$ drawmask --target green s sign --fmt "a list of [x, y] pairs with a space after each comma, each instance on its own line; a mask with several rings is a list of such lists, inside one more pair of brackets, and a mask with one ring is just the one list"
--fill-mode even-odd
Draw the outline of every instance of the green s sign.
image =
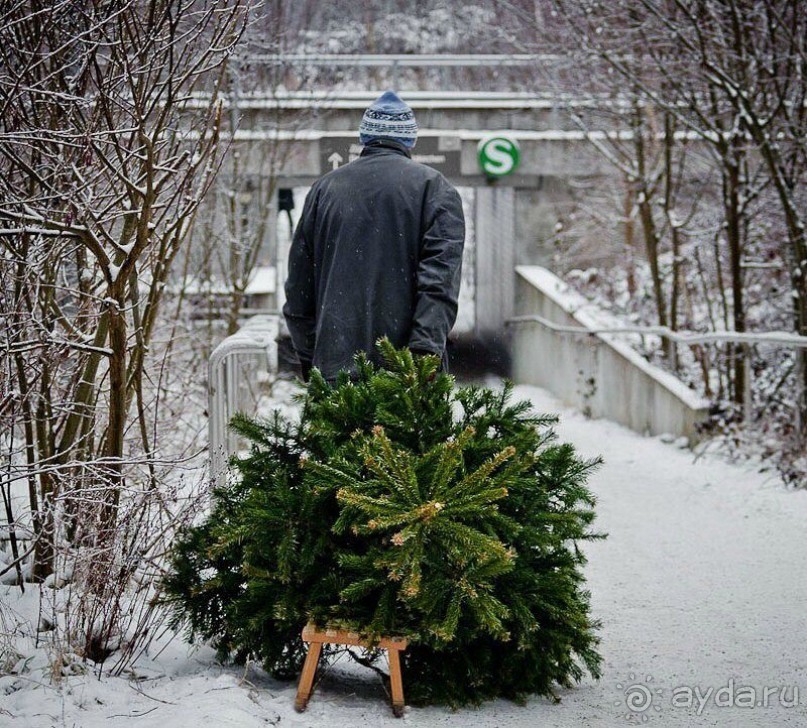
[[510, 174], [517, 168], [520, 161], [520, 148], [515, 140], [505, 136], [493, 136], [480, 140], [478, 147], [478, 157], [481, 170], [488, 176], [496, 178]]

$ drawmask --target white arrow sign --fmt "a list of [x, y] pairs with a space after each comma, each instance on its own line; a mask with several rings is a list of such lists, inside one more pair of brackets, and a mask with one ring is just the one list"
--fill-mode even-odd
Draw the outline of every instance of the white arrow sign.
[[337, 152], [333, 152], [326, 160], [332, 164], [332, 169], [337, 169], [343, 161], [343, 157]]

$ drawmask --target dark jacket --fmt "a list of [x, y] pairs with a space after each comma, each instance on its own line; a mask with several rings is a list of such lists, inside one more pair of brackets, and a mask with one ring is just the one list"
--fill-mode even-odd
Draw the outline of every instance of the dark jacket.
[[407, 345], [414, 351], [433, 353], [445, 358], [446, 338], [456, 319], [465, 231], [460, 195], [438, 171], [412, 160], [406, 147], [395, 142], [377, 140], [364, 147], [360, 158], [321, 177], [308, 193], [291, 246], [284, 313], [292, 340], [303, 367], [317, 366], [329, 380], [341, 369], [352, 369], [354, 353], [364, 351], [379, 364], [375, 341], [386, 334], [397, 348]]

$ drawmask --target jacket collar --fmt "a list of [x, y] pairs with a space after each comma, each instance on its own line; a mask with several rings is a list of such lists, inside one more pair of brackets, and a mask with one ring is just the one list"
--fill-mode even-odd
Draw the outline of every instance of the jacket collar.
[[411, 150], [399, 142], [390, 139], [382, 138], [376, 138], [367, 143], [364, 147], [360, 156], [362, 157], [379, 154], [401, 154], [411, 159]]

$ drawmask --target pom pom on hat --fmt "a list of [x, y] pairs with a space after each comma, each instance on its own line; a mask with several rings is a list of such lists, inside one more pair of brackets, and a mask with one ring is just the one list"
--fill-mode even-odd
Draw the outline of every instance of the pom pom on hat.
[[365, 144], [376, 138], [388, 138], [399, 142], [410, 148], [414, 147], [417, 137], [418, 129], [413, 110], [392, 91], [388, 90], [377, 99], [365, 112], [359, 128], [360, 143]]

